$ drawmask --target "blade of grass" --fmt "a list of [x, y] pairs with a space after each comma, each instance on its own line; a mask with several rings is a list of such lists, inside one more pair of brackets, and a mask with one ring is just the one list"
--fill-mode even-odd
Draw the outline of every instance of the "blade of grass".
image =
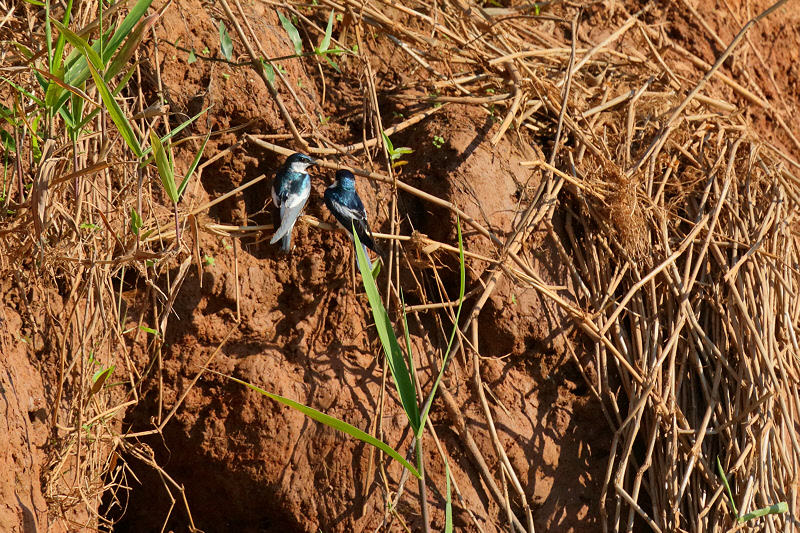
[[256, 391], [261, 394], [290, 407], [317, 421], [354, 437], [381, 450], [399, 462], [406, 468], [416, 477], [420, 477], [418, 471], [396, 451], [388, 445], [357, 428], [340, 420], [297, 402], [289, 399], [266, 391], [254, 385], [210, 369], [205, 370], [236, 382]]
[[151, 28], [156, 23], [160, 16], [160, 13], [156, 13], [144, 19], [136, 28], [122, 46], [109, 65], [105, 73], [104, 77], [107, 82], [117, 75], [133, 56], [136, 50], [141, 43], [145, 32]]
[[463, 304], [465, 291], [465, 260], [463, 242], [460, 221], [461, 220], [457, 219], [457, 225], [459, 248], [460, 278], [460, 286], [459, 303], [456, 314], [452, 332], [449, 340], [446, 353], [443, 362], [442, 367], [432, 388], [428, 399], [425, 404], [421, 417], [420, 433], [424, 429], [425, 423], [439, 385], [447, 368], [449, 360], [452, 356], [452, 346], [459, 327], [459, 319]]
[[740, 524], [763, 516], [775, 514], [782, 514], [788, 512], [788, 505], [785, 501], [769, 506], [746, 514], [738, 518], [737, 521]]
[[355, 249], [358, 256], [358, 264], [362, 279], [375, 322], [376, 328], [400, 397], [401, 403], [415, 434], [420, 430], [420, 420], [419, 407], [416, 400], [416, 393], [406, 361], [386, 310], [382, 302], [375, 282], [367, 265], [367, 260], [357, 233], [353, 226], [352, 231], [355, 242]]
[[104, 103], [113, 121], [117, 127], [121, 135], [137, 159], [141, 159], [143, 154], [141, 146], [135, 135], [133, 130], [125, 115], [106, 84], [103, 78], [95, 68], [89, 62], [89, 69]]
[[111, 38], [107, 42], [104, 48], [103, 59], [106, 65], [111, 57], [117, 50], [122, 42], [128, 35], [145, 14], [152, 3], [153, 0], [139, 0], [131, 9], [116, 30]]
[[444, 533], [452, 533], [453, 529], [452, 504], [451, 489], [451, 484], [450, 480], [451, 474], [447, 457], [443, 457], [445, 465], [446, 493], [445, 520]]
[[180, 199], [187, 186], [190, 178], [198, 166], [204, 152], [206, 146], [211, 134], [211, 131], [209, 131], [206, 137], [195, 158], [192, 163], [187, 170], [186, 174], [179, 187], [177, 192]]
[[[201, 111], [197, 114], [184, 122], [177, 127], [171, 130], [168, 134], [161, 138], [162, 143], [166, 143], [172, 138], [193, 123], [198, 118], [204, 113], [209, 110], [213, 106], [209, 106]], [[152, 150], [152, 146], [144, 150], [143, 155], [148, 156]], [[142, 162], [142, 166], [146, 166], [150, 162], [150, 158], [146, 161]]]
[[87, 101], [99, 107], [101, 104], [93, 100], [82, 91], [68, 84], [49, 72], [32, 67], [32, 69], [47, 79], [52, 83]]
[[406, 345], [406, 350], [409, 355], [410, 372], [411, 372], [412, 384], [416, 390], [416, 370], [414, 364], [413, 357], [410, 356], [412, 353], [412, 349], [409, 330], [405, 303], [403, 293], [401, 289], [400, 294], [404, 327], [404, 338]]
[[0, 80], [4, 81], [13, 87], [19, 92], [28, 98], [29, 98], [41, 108], [46, 108], [46, 103], [22, 87], [18, 85], [10, 80], [4, 77], [0, 76]]
[[150, 136], [151, 147], [154, 149], [154, 156], [157, 166], [161, 182], [169, 198], [174, 205], [178, 202], [178, 194], [174, 177], [174, 170], [171, 165], [161, 140], [155, 132], [151, 129]]
[[738, 517], [738, 512], [733, 496], [731, 489], [728, 483], [727, 478], [721, 464], [719, 457], [717, 457], [717, 468], [723, 484], [729, 497], [729, 501], [733, 510], [734, 517]]
[[[55, 48], [53, 52], [53, 56], [50, 67], [50, 72], [55, 73], [60, 71], [62, 66], [64, 48], [66, 43], [66, 39], [64, 35], [60, 33]], [[63, 20], [62, 21], [62, 25], [66, 27], [68, 26], [71, 15], [73, 0], [68, 0]]]
[[100, 70], [105, 66], [99, 54], [83, 39], [56, 20], [51, 20], [52, 24], [56, 26], [60, 33], [81, 53], [88, 59], [90, 63], [95, 69]]

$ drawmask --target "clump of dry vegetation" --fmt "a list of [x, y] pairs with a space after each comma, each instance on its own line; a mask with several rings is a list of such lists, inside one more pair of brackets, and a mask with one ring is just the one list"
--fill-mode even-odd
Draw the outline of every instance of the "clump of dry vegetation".
[[[759, 140], [733, 105], [721, 99], [718, 82], [740, 94], [745, 90], [729, 78], [714, 77], [723, 59], [690, 84], [675, 74], [655, 41], [669, 39], [644, 22], [646, 9], [631, 15], [603, 41], [587, 49], [577, 43], [578, 9], [566, 6], [540, 13], [538, 8], [413, 5], [326, 0], [320, 8], [292, 5], [286, 9], [327, 22], [330, 9], [345, 20], [332, 42], [343, 51], [344, 32], [379, 32], [428, 74], [431, 97], [400, 93], [395, 98], [431, 106], [386, 131], [390, 135], [424, 120], [442, 103], [474, 104], [496, 120], [491, 145], [512, 134], [542, 147], [546, 158], [525, 163], [541, 174], [540, 186], [515, 215], [515, 230], [508, 237], [494, 234], [453, 204], [413, 188], [393, 173], [369, 62], [353, 52], [370, 95], [365, 130], [373, 136], [343, 147], [317, 131], [305, 136], [275, 90], [277, 70], [264, 61], [239, 3], [236, 12], [220, 1], [233, 38], [245, 48], [276, 102], [294, 147], [326, 158], [323, 167], [363, 166], [365, 149], [387, 170], [357, 173], [448, 209], [496, 249], [491, 258], [467, 251], [467, 260], [491, 265], [469, 294], [458, 338], [501, 467], [490, 471], [447, 388], [441, 397], [488, 491], [516, 530], [533, 532], [532, 507], [496, 433], [480, 377], [478, 316], [503, 276], [557, 304], [578, 333], [564, 338], [615, 434], [599, 502], [607, 530], [632, 530], [639, 520], [656, 531], [720, 531], [735, 527], [737, 516], [784, 501], [790, 510], [756, 518], [763, 527], [782, 530], [796, 514], [799, 449], [796, 433], [800, 277], [794, 225], [800, 197], [800, 182], [788, 156]], [[1, 21], [5, 49], [2, 90], [4, 180], [0, 205], [0, 271], [13, 277], [30, 331], [31, 349], [45, 353], [53, 369], [52, 448], [45, 489], [53, 516], [83, 527], [112, 527], [98, 512], [101, 499], [133, 482], [123, 459], [135, 458], [159, 470], [176, 501], [182, 491], [134, 435], [119, 433], [119, 415], [137, 406], [141, 381], [160, 377], [162, 341], [172, 305], [189, 268], [202, 263], [190, 237], [200, 230], [233, 238], [255, 234], [270, 226], [231, 227], [196, 219], [213, 204], [189, 207], [181, 204], [182, 177], [191, 188], [205, 145], [203, 136], [182, 138], [195, 163], [176, 175], [169, 156], [183, 122], [166, 120], [162, 101], [150, 109], [142, 94], [141, 73], [133, 58], [160, 14], [143, 1], [123, 9], [119, 3], [103, 13], [104, 44], [92, 52], [85, 46], [99, 40], [97, 6], [90, 2], [68, 11], [53, 3], [47, 25], [44, 9], [20, 2]], [[545, 228], [571, 273], [574, 302], [567, 301], [542, 282], [521, 251], [533, 232]], [[420, 255], [459, 252], [456, 245], [395, 232], [379, 236], [391, 241], [386, 292], [396, 302], [402, 269], [413, 270], [403, 246]], [[120, 287], [130, 271], [144, 281], [148, 309], [129, 330]], [[184, 399], [186, 390], [172, 406], [160, 403], [152, 434], [162, 431]], [[146, 369], [131, 364], [129, 346], [145, 343], [151, 355]], [[242, 133], [242, 140], [283, 154], [294, 151]], [[554, 213], [564, 213], [566, 240], [555, 233]], [[303, 16], [298, 24], [321, 36], [326, 30]], [[455, 305], [429, 306], [453, 322]], [[402, 215], [392, 201], [390, 227], [399, 229]], [[302, 116], [312, 130], [318, 117]], [[61, 298], [41, 299], [55, 288]], [[223, 199], [259, 182], [256, 178]], [[305, 223], [330, 229], [309, 217]]]

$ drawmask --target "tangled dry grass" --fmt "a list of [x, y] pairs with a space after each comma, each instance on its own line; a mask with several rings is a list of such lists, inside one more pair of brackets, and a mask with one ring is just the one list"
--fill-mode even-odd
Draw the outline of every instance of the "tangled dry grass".
[[[796, 163], [754, 135], [735, 106], [720, 98], [719, 83], [756, 105], [758, 97], [685, 51], [643, 20], [649, 5], [624, 20], [604, 41], [585, 49], [576, 44], [581, 9], [570, 6], [484, 8], [456, 0], [441, 10], [437, 4], [321, 0], [320, 7], [348, 17], [344, 32], [380, 32], [428, 73], [439, 96], [397, 95], [435, 105], [448, 102], [475, 105], [498, 120], [491, 144], [513, 133], [543, 147], [548, 159], [528, 162], [542, 173], [541, 186], [516, 217], [516, 230], [506, 238], [494, 234], [454, 205], [416, 190], [389, 172], [359, 172], [456, 212], [497, 249], [494, 257], [471, 256], [491, 264], [461, 327], [460, 348], [467, 355], [504, 479], [487, 470], [448, 391], [442, 397], [492, 496], [518, 530], [533, 532], [532, 508], [500, 443], [480, 383], [477, 318], [500, 279], [506, 275], [555, 302], [586, 339], [594, 370], [584, 373], [615, 434], [600, 502], [606, 529], [630, 531], [643, 522], [656, 531], [721, 531], [737, 527], [731, 501], [741, 514], [786, 500], [790, 512], [758, 518], [760, 526], [779, 531], [795, 523], [800, 446], [797, 441], [800, 298], [796, 220], [800, 191]], [[141, 188], [144, 173], [118, 142], [104, 114], [98, 115], [91, 133], [72, 139], [56, 117], [41, 115], [50, 130], [35, 163], [29, 110], [7, 90], [4, 104], [21, 119], [9, 133], [17, 149], [4, 151], [15, 179], [5, 181], [0, 228], [0, 271], [12, 273], [31, 327], [33, 348], [57, 354], [57, 390], [51, 423], [55, 437], [46, 491], [54, 512], [73, 524], [111, 527], [98, 512], [100, 498], [128, 483], [121, 452], [161, 469], [134, 435], [118, 435], [114, 415], [136, 406], [140, 382], [162, 365], [160, 336], [167, 327], [171, 305], [189, 266], [200, 259], [185, 240], [175, 243], [171, 209], [153, 186]], [[576, 304], [564, 300], [543, 283], [520, 252], [534, 230], [546, 227], [571, 273]], [[297, 148], [330, 157], [330, 168], [371, 147], [388, 162], [380, 134], [342, 148], [319, 133], [304, 136], [282, 103], [278, 106]], [[119, 283], [128, 269], [146, 281], [148, 309], [135, 330], [126, 332]], [[190, 230], [240, 236], [270, 228], [204, 224], [194, 219], [211, 205], [179, 207], [179, 223]], [[21, 88], [34, 88], [32, 59], [6, 51], [4, 72]], [[392, 234], [391, 281], [398, 288], [401, 244], [430, 245], [424, 237]], [[220, 4], [242, 43], [254, 38], [240, 5], [235, 12], [224, 0]], [[147, 336], [152, 360], [144, 373], [129, 361], [127, 348]], [[24, 29], [27, 15], [42, 16], [22, 3], [9, 8], [1, 29]], [[670, 68], [677, 55], [709, 73], [689, 83]], [[366, 61], [366, 80], [374, 104], [367, 115], [374, 133], [381, 130], [374, 79]], [[147, 116], [140, 88], [125, 105], [126, 116]], [[104, 387], [97, 373], [114, 365], [125, 386]], [[161, 403], [153, 432], [160, 431], [179, 407], [180, 400], [166, 414]], [[565, 214], [567, 241], [557, 236], [552, 221], [556, 211]], [[66, 295], [63, 305], [41, 298], [54, 286]], [[152, 118], [137, 118], [140, 136], [160, 125]], [[145, 221], [140, 234], [130, 232], [132, 207]], [[293, 152], [247, 135], [243, 140], [283, 153]], [[87, 2], [73, 20], [92, 21], [93, 6]], [[428, 117], [430, 109], [392, 129], [397, 132]], [[730, 500], [716, 466], [718, 459], [734, 496]], [[21, 31], [29, 36], [28, 47], [37, 50], [41, 35]], [[162, 471], [170, 490], [182, 490]], [[441, 249], [456, 254], [453, 244], [438, 243]], [[565, 338], [569, 351], [581, 337]], [[507, 479], [512, 495], [499, 490]]]

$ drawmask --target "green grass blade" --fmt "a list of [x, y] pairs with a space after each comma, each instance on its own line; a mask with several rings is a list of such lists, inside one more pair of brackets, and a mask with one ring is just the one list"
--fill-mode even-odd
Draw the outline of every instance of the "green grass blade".
[[420, 423], [419, 407], [416, 400], [416, 393], [404, 355], [400, 347], [387, 312], [382, 302], [375, 282], [367, 265], [367, 260], [357, 233], [353, 226], [353, 236], [355, 240], [355, 249], [358, 256], [358, 265], [375, 322], [376, 328], [400, 397], [401, 403], [406, 413], [414, 433], [418, 434]]
[[55, 104], [58, 100], [62, 92], [63, 87], [60, 78], [63, 77], [63, 68], [53, 73], [44, 70], [40, 70], [32, 67], [37, 74], [37, 78], [46, 79], [50, 80], [46, 83], [45, 102], [48, 110], [53, 113], [59, 110], [55, 108]]
[[177, 203], [179, 199], [174, 177], [174, 171], [168, 157], [160, 138], [152, 129], [150, 132], [150, 141], [154, 151], [154, 156], [162, 184], [169, 198], [173, 204]]
[[69, 112], [67, 108], [62, 106], [58, 111], [59, 115], [61, 116], [65, 123], [66, 128], [71, 132], [75, 129], [76, 121], [74, 120], [73, 115]]
[[417, 376], [413, 358], [410, 354], [413, 354], [412, 349], [408, 324], [407, 318], [406, 307], [402, 290], [400, 292], [404, 330], [404, 338], [406, 346], [406, 351], [409, 355], [409, 361], [410, 370], [412, 381], [415, 390], [416, 392], [416, 386]]
[[103, 54], [104, 64], [108, 64], [109, 60], [117, 51], [122, 42], [124, 41], [136, 25], [143, 17], [151, 5], [153, 0], [139, 0], [131, 9], [114, 33], [108, 40], [104, 47]]
[[103, 78], [90, 62], [89, 69], [108, 112], [128, 146], [137, 158], [141, 158], [143, 154], [141, 146], [134, 133], [133, 129], [113, 95], [106, 84]]
[[99, 54], [83, 39], [56, 20], [51, 20], [52, 24], [56, 26], [61, 34], [79, 51], [86, 57], [94, 68], [99, 70], [105, 67]]
[[449, 467], [449, 464], [446, 457], [442, 457], [444, 458], [446, 473], [445, 471], [446, 485], [446, 495], [445, 520], [444, 533], [452, 533], [453, 529], [452, 504], [451, 493], [451, 484], [450, 480], [451, 474]]
[[[50, 86], [55, 86], [70, 92], [79, 98], [89, 101], [95, 105], [99, 105], [99, 103], [92, 100], [81, 90], [67, 84], [57, 76], [46, 71], [31, 67], [34, 71], [49, 80]], [[50, 88], [48, 88], [48, 96], [49, 94]], [[46, 98], [45, 102], [48, 102]]]
[[737, 523], [743, 523], [753, 519], [768, 515], [777, 514], [782, 514], [788, 512], [788, 504], [785, 502], [782, 502], [748, 513], [737, 519]]
[[287, 18], [279, 11], [277, 11], [281, 23], [283, 27], [287, 33], [290, 39], [293, 44], [296, 54], [298, 55], [302, 54], [302, 42], [301, 38], [297, 29], [288, 18]]
[[319, 422], [356, 438], [381, 450], [399, 462], [412, 473], [415, 477], [419, 478], [420, 474], [405, 458], [388, 445], [357, 428], [340, 420], [287, 398], [274, 394], [268, 392], [256, 386], [246, 382], [206, 368], [206, 371], [216, 374], [246, 386], [259, 393], [294, 409]]
[[117, 75], [130, 60], [141, 43], [144, 35], [156, 22], [161, 15], [156, 13], [144, 19], [136, 28], [122, 46], [111, 62], [106, 71], [104, 77], [107, 82]]
[[719, 457], [717, 457], [717, 466], [718, 472], [722, 480], [724, 486], [728, 495], [730, 504], [733, 510], [734, 517], [738, 516], [738, 511], [736, 507], [732, 492], [728, 483], [727, 478], [721, 464]]
[[[115, 98], [125, 86], [136, 71], [137, 62], [133, 64], [122, 78], [116, 88], [112, 92], [112, 94]], [[100, 110], [98, 107], [93, 110], [77, 124], [76, 129], [81, 129], [92, 120], [93, 120]], [[79, 114], [72, 113], [76, 118], [80, 116]], [[82, 86], [85, 91], [85, 82]], [[150, 149], [148, 146], [148, 152]]]
[[[71, 110], [70, 115], [75, 122], [78, 123], [80, 122], [83, 114], [84, 104], [84, 98], [71, 98]], [[82, 92], [85, 92], [86, 85], [84, 81], [81, 87], [77, 88]], [[72, 127], [75, 131], [73, 132], [76, 136], [78, 132], [74, 124]]]
[[337, 63], [332, 60], [328, 55], [323, 55], [324, 58], [331, 67], [339, 73], [341, 74], [341, 70]]
[[[200, 111], [196, 116], [192, 117], [177, 127], [173, 129], [167, 134], [163, 137], [161, 137], [161, 141], [165, 144], [176, 135], [181, 131], [193, 123], [193, 122], [212, 107], [210, 106]], [[148, 156], [152, 150], [152, 146], [144, 150], [143, 155]], [[142, 162], [141, 166], [143, 167], [150, 162], [150, 158], [146, 161]]]
[[324, 37], [316, 53], [322, 53], [328, 50], [330, 43], [332, 35], [333, 24], [334, 18], [334, 10], [332, 10], [330, 14], [327, 26]]
[[233, 44], [230, 36], [225, 26], [224, 21], [220, 21], [219, 28], [220, 39], [220, 43], [221, 51], [223, 56], [227, 61], [231, 61], [232, 59]]
[[[66, 42], [66, 37], [60, 33], [53, 54], [50, 70], [51, 73], [55, 74], [61, 70], [63, 58], [63, 53]], [[63, 20], [62, 25], [66, 27], [68, 26], [71, 15], [73, 0], [68, 0]]]
[[442, 367], [432, 388], [430, 394], [430, 400], [426, 402], [426, 405], [421, 416], [421, 420], [420, 433], [423, 429], [432, 404], [432, 399], [435, 395], [447, 367], [447, 362], [452, 355], [451, 352], [453, 343], [459, 327], [459, 319], [463, 304], [465, 291], [465, 260], [462, 234], [461, 229], [460, 220], [457, 218], [457, 225], [459, 248], [460, 276], [460, 287], [459, 304], [457, 310], [452, 332], [449, 340], [445, 357], [444, 356]]
[[210, 130], [203, 143], [191, 165], [188, 168], [184, 178], [178, 188], [178, 197], [180, 198], [188, 185], [189, 179], [196, 169], [203, 155], [206, 146], [211, 134]]
[[22, 94], [28, 98], [29, 98], [41, 108], [46, 108], [45, 102], [37, 97], [32, 93], [8, 79], [4, 77], [0, 76], [0, 80], [4, 81], [13, 87]]

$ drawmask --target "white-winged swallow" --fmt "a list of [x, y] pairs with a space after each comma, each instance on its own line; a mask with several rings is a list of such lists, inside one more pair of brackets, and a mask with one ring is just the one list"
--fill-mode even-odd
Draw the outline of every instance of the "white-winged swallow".
[[281, 239], [281, 249], [287, 253], [291, 251], [291, 236], [296, 220], [301, 213], [308, 199], [310, 192], [310, 177], [306, 170], [310, 166], [316, 164], [315, 160], [303, 153], [295, 153], [288, 157], [284, 163], [278, 170], [273, 181], [271, 191], [273, 201], [276, 207], [280, 209], [280, 225], [270, 241], [271, 245]]
[[327, 206], [341, 227], [346, 230], [352, 239], [352, 232], [354, 227], [361, 242], [367, 259], [368, 267], [372, 271], [372, 266], [367, 248], [377, 252], [376, 247], [363, 204], [355, 188], [355, 178], [352, 172], [348, 170], [342, 169], [336, 172], [334, 183], [324, 191], [324, 199]]

